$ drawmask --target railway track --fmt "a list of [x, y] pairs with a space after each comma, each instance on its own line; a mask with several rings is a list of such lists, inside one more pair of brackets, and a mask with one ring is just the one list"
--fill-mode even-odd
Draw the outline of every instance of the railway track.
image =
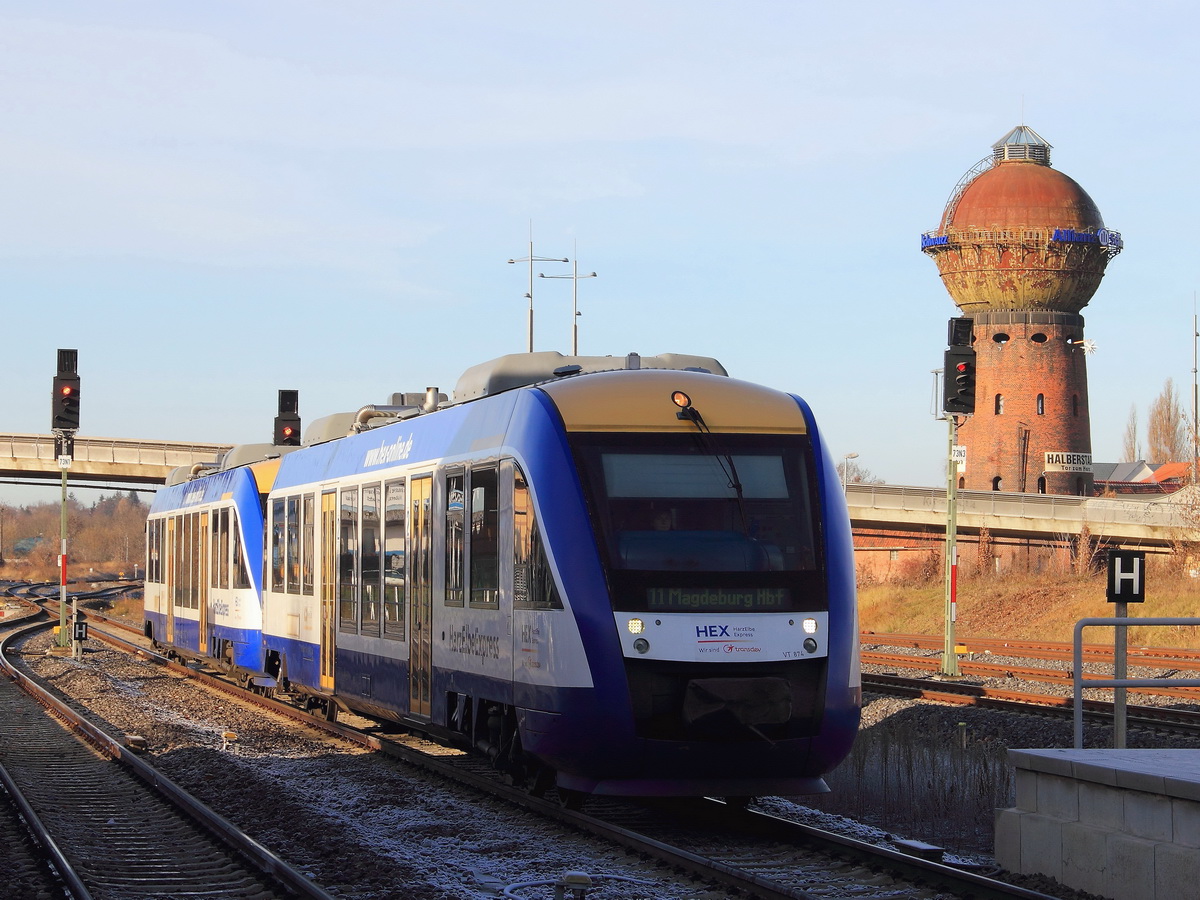
[[[1069, 667], [1020, 665], [1012, 660], [1030, 659], [1073, 664], [1072, 646], [1068, 643], [973, 639], [961, 641], [969, 656], [958, 661], [963, 678], [917, 677], [899, 672], [940, 673], [943, 638], [908, 634], [883, 635], [866, 633], [863, 637], [863, 664], [898, 671], [863, 673], [864, 688], [878, 693], [1022, 713], [1031, 712], [1066, 719], [1073, 717], [1073, 673]], [[1200, 735], [1200, 689], [1163, 687], [1129, 689], [1129, 696], [1169, 698], [1185, 701], [1179, 704], [1127, 704], [1127, 723], [1190, 735]], [[1130, 647], [1129, 664], [1147, 669], [1145, 677], [1173, 677], [1179, 670], [1200, 669], [1200, 652], [1186, 649]], [[1087, 681], [1111, 677], [1112, 646], [1084, 645], [1084, 664], [1093, 670], [1083, 673], [1085, 691]], [[1084, 716], [1094, 723], [1112, 723], [1114, 703], [1093, 696], [1083, 699]], [[982, 662], [974, 658], [975, 653], [1005, 658], [998, 662]], [[999, 687], [981, 682], [985, 679], [1016, 683], [1016, 687]], [[1023, 685], [1053, 685], [1049, 691]], [[903, 649], [929, 652], [924, 657]]]
[[[26, 818], [40, 831], [39, 844], [58, 848], [54, 863], [71, 897], [122, 900], [145, 897], [265, 898], [308, 897], [329, 900], [330, 895], [136, 758], [114, 738], [51, 695], [10, 662], [12, 635], [0, 643], [0, 661], [9, 677], [0, 681], [0, 756], [6, 772], [8, 792], [27, 809]], [[86, 742], [69, 729], [79, 729]]]
[[[965, 647], [967, 653], [1073, 662], [1073, 650], [1071, 642], [1041, 641], [1029, 641], [987, 638], [957, 638], [956, 643]], [[1160, 648], [1129, 646], [1127, 653], [1130, 664], [1161, 665], [1190, 670], [1200, 669], [1200, 650], [1185, 648]], [[944, 637], [912, 634], [887, 634], [864, 632], [861, 636], [862, 646], [873, 645], [940, 651], [944, 648]], [[1112, 644], [1084, 643], [1082, 647], [1084, 661], [1112, 665]], [[1138, 620], [1130, 619], [1131, 626]]]
[[[1036, 891], [919, 856], [927, 848], [901, 850], [862, 842], [759, 810], [735, 810], [715, 801], [635, 804], [591, 800], [586, 814], [559, 807], [553, 792], [541, 799], [504, 783], [504, 779], [478, 757], [450, 754], [442, 747], [401, 735], [388, 735], [366, 722], [359, 728], [344, 722], [329, 723], [287, 706], [284, 711], [309, 727], [319, 728], [426, 769], [530, 811], [558, 821], [690, 873], [695, 878], [723, 885], [725, 889], [759, 897], [836, 897], [839, 884], [844, 895], [858, 898], [1047, 897]], [[191, 666], [172, 665], [177, 671], [200, 678], [245, 702], [255, 702], [279, 711], [281, 707], [264, 698], [249, 694]], [[112, 627], [130, 631], [127, 650], [146, 658], [150, 655], [136, 628], [112, 619]], [[103, 617], [90, 611], [92, 638], [104, 637], [95, 623]]]
[[[0, 765], [0, 847], [4, 847], [3, 868], [7, 896], [15, 897], [35, 897], [50, 900], [70, 900], [70, 894], [61, 874], [65, 869], [56, 866], [53, 852], [24, 803], [20, 793], [9, 790], [10, 777], [4, 767]], [[0, 716], [7, 711], [0, 695]]]
[[[257, 704], [314, 728], [342, 737], [500, 799], [507, 803], [583, 831], [688, 872], [693, 877], [752, 897], [779, 898], [835, 897], [840, 895], [855, 898], [1046, 897], [1038, 892], [891, 847], [879, 847], [759, 810], [731, 808], [716, 801], [641, 803], [593, 800], [586, 812], [563, 808], [552, 789], [542, 798], [514, 786], [477, 756], [462, 754], [408, 735], [389, 735], [370, 723], [329, 722], [272, 699], [245, 691], [211, 674], [159, 658], [155, 661], [201, 681], [244, 702]], [[146, 658], [153, 655], [138, 641], [103, 634], [94, 625], [91, 633]]]
[[[1073, 718], [1073, 698], [1032, 691], [1010, 691], [972, 684], [879, 674], [863, 674], [864, 690], [904, 697], [960, 705], [971, 705], [1021, 714], [1034, 713], [1069, 720]], [[1168, 730], [1191, 735], [1200, 735], [1200, 711], [1170, 707], [1126, 705], [1126, 718], [1129, 725]], [[1113, 702], [1084, 699], [1084, 716], [1092, 722], [1111, 723], [1113, 718]]]

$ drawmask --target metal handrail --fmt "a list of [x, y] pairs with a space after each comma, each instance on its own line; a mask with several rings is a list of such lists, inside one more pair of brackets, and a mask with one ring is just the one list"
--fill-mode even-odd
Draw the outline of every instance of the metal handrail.
[[[1200, 618], [1152, 617], [1147, 618], [1111, 617], [1085, 618], [1077, 621], [1074, 628], [1073, 647], [1074, 731], [1074, 749], [1083, 749], [1083, 716], [1082, 697], [1083, 685], [1082, 656], [1082, 634], [1085, 627], [1098, 626], [1127, 627], [1133, 625], [1200, 625]], [[1166, 679], [1162, 678], [1144, 679], [1114, 679], [1087, 680], [1087, 687], [1092, 688], [1160, 687], [1169, 685], [1175, 687], [1200, 687], [1200, 679]]]

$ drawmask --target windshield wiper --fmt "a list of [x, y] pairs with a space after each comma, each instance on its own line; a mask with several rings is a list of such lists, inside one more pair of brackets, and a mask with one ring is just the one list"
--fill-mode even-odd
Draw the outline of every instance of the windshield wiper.
[[743, 488], [732, 455], [718, 448], [716, 437], [707, 425], [698, 409], [691, 405], [690, 398], [680, 390], [672, 394], [672, 401], [680, 407], [676, 418], [690, 421], [696, 426], [700, 443], [705, 452], [714, 457], [728, 481], [728, 485], [735, 493], [744, 534], [749, 534], [745, 508]]

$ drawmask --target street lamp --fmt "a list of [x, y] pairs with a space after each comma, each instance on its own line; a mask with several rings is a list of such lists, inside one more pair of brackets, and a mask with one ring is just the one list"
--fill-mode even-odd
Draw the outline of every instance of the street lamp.
[[572, 356], [578, 356], [578, 326], [577, 319], [581, 314], [578, 310], [578, 280], [582, 278], [592, 278], [597, 277], [597, 273], [593, 272], [583, 275], [578, 275], [578, 262], [577, 257], [573, 262], [573, 271], [571, 275], [547, 275], [539, 272], [539, 278], [563, 279], [570, 278], [573, 283], [572, 351]]
[[529, 262], [529, 289], [526, 295], [529, 301], [527, 321], [528, 325], [528, 352], [532, 353], [534, 349], [534, 317], [533, 294], [533, 262], [541, 261], [567, 262], [568, 258], [552, 258], [535, 256], [533, 250], [532, 236], [529, 243], [529, 253], [527, 257], [507, 260], [510, 265], [519, 262]]
[[844, 460], [842, 470], [842, 485], [844, 494], [846, 493], [848, 481], [848, 466], [850, 460], [858, 458], [859, 454], [856, 452], [852, 452], [844, 455]]

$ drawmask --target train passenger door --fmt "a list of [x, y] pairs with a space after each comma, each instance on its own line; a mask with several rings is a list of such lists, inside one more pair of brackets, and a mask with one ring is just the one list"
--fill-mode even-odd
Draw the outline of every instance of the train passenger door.
[[339, 513], [336, 491], [327, 491], [322, 494], [321, 507], [321, 573], [320, 596], [320, 647], [319, 688], [332, 691], [334, 687], [334, 669], [336, 642], [337, 586], [339, 554]]
[[204, 654], [212, 654], [212, 648], [209, 633], [209, 611], [208, 607], [209, 591], [210, 540], [209, 527], [209, 515], [206, 510], [199, 515], [199, 531], [196, 542], [197, 562], [196, 585], [199, 618], [198, 651]]
[[432, 476], [424, 476], [411, 479], [409, 503], [411, 537], [410, 550], [411, 570], [409, 578], [411, 589], [409, 647], [409, 710], [412, 715], [428, 718], [431, 714], [433, 607]]

